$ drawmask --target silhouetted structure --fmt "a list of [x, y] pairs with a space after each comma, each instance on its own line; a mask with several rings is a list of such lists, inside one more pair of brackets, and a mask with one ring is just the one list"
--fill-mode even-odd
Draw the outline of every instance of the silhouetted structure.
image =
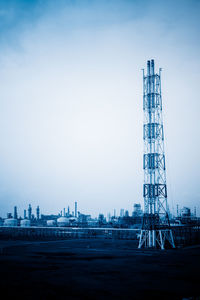
[[75, 216], [77, 219], [77, 202], [75, 202]]
[[120, 216], [121, 218], [124, 217], [124, 209], [120, 209]]
[[139, 204], [135, 203], [133, 207], [133, 211], [132, 216], [135, 217], [139, 217], [143, 215], [143, 212], [141, 208], [141, 204]]
[[28, 219], [31, 220], [32, 213], [32, 209], [30, 204], [29, 203], [28, 212]]
[[36, 215], [38, 221], [40, 217], [40, 209], [38, 205], [36, 209]]
[[17, 219], [18, 218], [17, 211], [17, 206], [14, 206], [14, 219]]

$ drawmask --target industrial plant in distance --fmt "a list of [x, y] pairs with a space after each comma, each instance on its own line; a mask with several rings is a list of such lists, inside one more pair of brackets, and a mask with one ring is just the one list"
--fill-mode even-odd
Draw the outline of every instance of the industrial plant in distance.
[[[133, 210], [130, 214], [129, 211], [121, 208], [118, 214], [114, 208], [113, 214], [109, 213], [105, 217], [104, 214], [99, 214], [98, 218], [94, 218], [89, 214], [84, 214], [78, 211], [78, 205], [75, 201], [74, 210], [71, 211], [69, 205], [67, 208], [63, 208], [58, 214], [54, 214], [46, 215], [41, 213], [38, 205], [35, 210], [36, 213], [34, 215], [31, 204], [29, 204], [28, 208], [24, 210], [23, 217], [18, 214], [17, 206], [14, 207], [13, 214], [11, 212], [7, 213], [7, 218], [0, 218], [0, 226], [3, 227], [60, 227], [97, 228], [121, 228], [140, 229], [142, 225], [143, 213], [141, 206], [138, 202], [133, 205]], [[181, 225], [191, 225], [200, 224], [200, 219], [196, 213], [196, 208], [195, 206], [192, 212], [190, 208], [186, 207], [179, 209], [179, 206], [177, 205], [176, 215], [170, 214], [170, 223], [172, 226]]]

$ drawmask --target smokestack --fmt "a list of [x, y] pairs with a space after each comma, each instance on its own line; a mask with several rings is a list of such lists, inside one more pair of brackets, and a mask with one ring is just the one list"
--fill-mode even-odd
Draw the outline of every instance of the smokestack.
[[75, 202], [75, 216], [77, 219], [77, 202]]
[[154, 75], [154, 60], [152, 58], [151, 63], [151, 75]]
[[40, 211], [39, 206], [37, 206], [36, 211], [37, 220], [39, 220], [40, 215]]
[[32, 212], [31, 204], [29, 204], [28, 211], [28, 219], [31, 220]]
[[148, 59], [147, 64], [147, 76], [150, 76], [150, 61]]
[[15, 206], [14, 209], [14, 219], [17, 219], [17, 206]]

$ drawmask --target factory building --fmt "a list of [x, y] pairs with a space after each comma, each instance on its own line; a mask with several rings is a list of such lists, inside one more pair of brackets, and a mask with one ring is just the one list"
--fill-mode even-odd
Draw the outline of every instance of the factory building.
[[56, 220], [47, 220], [47, 226], [49, 227], [53, 227], [57, 226]]
[[26, 219], [22, 219], [20, 222], [20, 226], [23, 227], [30, 227], [31, 225], [31, 224], [30, 220]]
[[6, 219], [4, 220], [4, 224], [2, 225], [9, 227], [16, 227], [17, 225], [17, 219], [11, 218]]
[[59, 227], [64, 227], [69, 226], [70, 222], [69, 218], [65, 217], [61, 217], [57, 219], [57, 223]]

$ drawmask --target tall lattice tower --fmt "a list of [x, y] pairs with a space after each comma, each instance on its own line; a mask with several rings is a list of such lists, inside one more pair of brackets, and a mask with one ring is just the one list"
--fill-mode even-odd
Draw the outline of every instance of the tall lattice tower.
[[162, 114], [161, 78], [161, 68], [157, 75], [154, 71], [154, 60], [152, 60], [147, 62], [147, 74], [143, 71], [143, 100], [144, 122], [143, 132], [144, 146], [143, 166], [144, 172], [144, 183], [143, 187], [144, 207], [144, 212], [143, 223], [139, 243], [139, 248], [143, 247], [160, 247], [164, 250], [166, 242], [175, 248], [172, 232], [170, 228], [168, 207], [167, 200], [166, 171], [165, 164], [164, 141], [164, 136]]

